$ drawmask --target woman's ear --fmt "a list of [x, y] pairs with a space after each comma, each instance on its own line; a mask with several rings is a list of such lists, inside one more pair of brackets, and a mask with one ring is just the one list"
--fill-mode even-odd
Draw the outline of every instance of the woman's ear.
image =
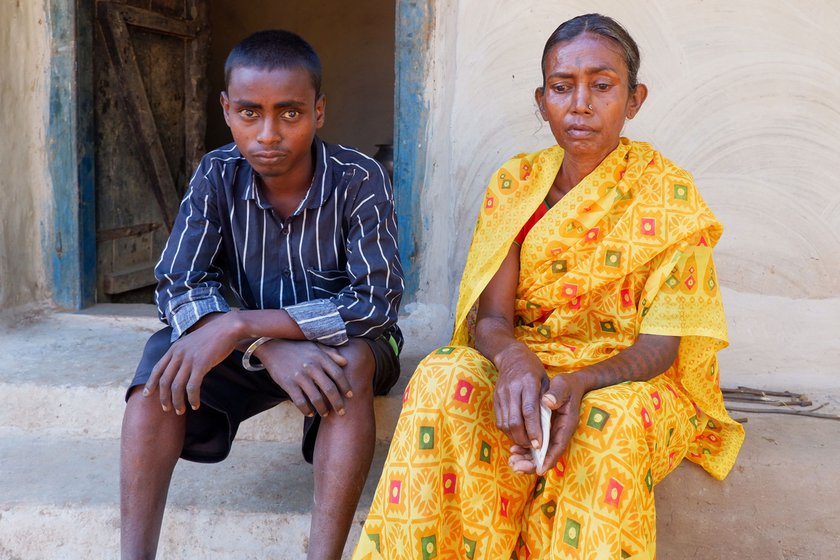
[[535, 89], [535, 100], [541, 116], [544, 121], [548, 120], [544, 104], [544, 89], [542, 86]]
[[636, 86], [636, 89], [631, 94], [627, 106], [626, 117], [628, 120], [634, 118], [641, 108], [647, 96], [648, 92], [646, 85], [641, 83]]

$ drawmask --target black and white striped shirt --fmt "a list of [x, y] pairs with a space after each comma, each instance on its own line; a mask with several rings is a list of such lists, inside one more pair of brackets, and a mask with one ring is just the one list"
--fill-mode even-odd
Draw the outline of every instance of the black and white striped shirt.
[[400, 347], [402, 340], [396, 321], [403, 288], [403, 276], [398, 254], [395, 210], [391, 184], [382, 167], [372, 158], [348, 147], [327, 144], [316, 138], [313, 147], [315, 169], [312, 184], [296, 211], [285, 220], [275, 213], [261, 191], [254, 171], [233, 143], [205, 155], [191, 180], [169, 238], [155, 270], [158, 281], [156, 297], [160, 318], [172, 327], [174, 341], [206, 313], [229, 311], [221, 286], [227, 286], [244, 309], [285, 309], [300, 327], [306, 338], [332, 345], [344, 344], [351, 336], [373, 338], [390, 334]]

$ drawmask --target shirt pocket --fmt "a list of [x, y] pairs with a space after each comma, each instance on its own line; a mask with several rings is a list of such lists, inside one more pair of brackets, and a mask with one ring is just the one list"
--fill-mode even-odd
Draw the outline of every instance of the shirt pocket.
[[308, 269], [307, 274], [309, 281], [311, 299], [330, 298], [337, 296], [340, 291], [349, 286], [350, 282], [349, 277], [345, 270], [324, 270]]

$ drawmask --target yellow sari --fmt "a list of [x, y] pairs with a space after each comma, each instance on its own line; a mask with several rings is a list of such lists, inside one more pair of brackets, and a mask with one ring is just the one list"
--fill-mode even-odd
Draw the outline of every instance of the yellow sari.
[[743, 429], [725, 411], [719, 385], [716, 352], [727, 344], [726, 325], [711, 252], [723, 230], [696, 190], [691, 177], [646, 144], [622, 139], [618, 147], [534, 225], [521, 245], [515, 333], [542, 360], [550, 377], [597, 363], [632, 345], [640, 333], [682, 336], [677, 362], [665, 373], [647, 382], [625, 383], [591, 392], [583, 398], [579, 427], [557, 466], [544, 476], [514, 474], [508, 465], [510, 440], [495, 427], [492, 394], [497, 373], [493, 364], [472, 348], [471, 325], [477, 299], [499, 267], [519, 231], [545, 197], [562, 162], [564, 152], [557, 146], [511, 159], [490, 179], [461, 284], [452, 343], [423, 359], [405, 392], [403, 409], [380, 482], [354, 558], [420, 559], [655, 558], [655, 513], [653, 487], [686, 456], [720, 480], [731, 470], [743, 439]]

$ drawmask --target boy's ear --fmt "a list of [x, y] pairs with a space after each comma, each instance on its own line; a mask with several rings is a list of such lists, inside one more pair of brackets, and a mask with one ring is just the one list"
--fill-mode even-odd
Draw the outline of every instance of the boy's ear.
[[316, 123], [315, 121], [316, 128], [320, 128], [324, 125], [325, 119], [326, 96], [322, 93], [316, 100], [315, 105]]
[[223, 90], [220, 94], [220, 103], [222, 107], [223, 111], [224, 118], [227, 125], [230, 126], [229, 117], [229, 100], [226, 92]]

